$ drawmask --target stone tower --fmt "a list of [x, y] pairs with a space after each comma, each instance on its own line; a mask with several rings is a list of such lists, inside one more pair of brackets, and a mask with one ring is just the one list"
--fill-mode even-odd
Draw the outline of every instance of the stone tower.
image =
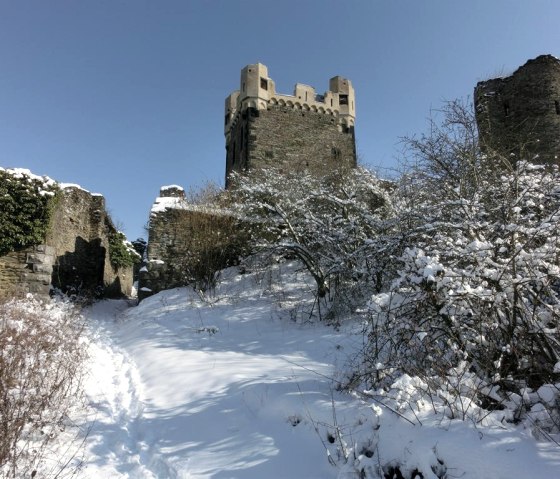
[[479, 82], [475, 88], [474, 95], [475, 109], [480, 138], [484, 146], [491, 148], [505, 155], [511, 155], [515, 159], [522, 158], [539, 162], [560, 164], [560, 60], [550, 55], [541, 55], [517, 69], [511, 76]]
[[307, 170], [320, 173], [339, 165], [355, 166], [357, 162], [354, 131], [355, 117], [355, 94], [350, 80], [337, 76], [330, 79], [329, 90], [323, 95], [318, 95], [313, 87], [297, 83], [293, 95], [276, 94], [274, 81], [268, 76], [268, 68], [259, 63], [247, 66], [241, 70], [240, 88], [227, 97], [225, 105], [226, 169], [226, 188], [229, 184], [228, 177], [232, 171], [242, 171], [274, 165], [286, 170]]

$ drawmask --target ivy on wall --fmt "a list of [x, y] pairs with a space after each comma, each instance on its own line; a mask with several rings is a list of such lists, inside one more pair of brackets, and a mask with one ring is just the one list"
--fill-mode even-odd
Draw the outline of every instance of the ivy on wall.
[[140, 255], [136, 252], [132, 244], [126, 240], [125, 235], [121, 232], [115, 232], [109, 236], [109, 253], [111, 265], [115, 268], [129, 267], [140, 261], [141, 259]]
[[46, 177], [39, 177], [21, 170], [5, 170], [0, 168], [0, 256], [21, 248], [42, 243], [45, 239], [54, 207], [56, 203], [59, 190], [57, 183]]

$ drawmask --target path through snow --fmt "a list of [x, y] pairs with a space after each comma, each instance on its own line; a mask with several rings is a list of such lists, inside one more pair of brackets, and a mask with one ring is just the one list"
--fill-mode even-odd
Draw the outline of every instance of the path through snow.
[[[425, 472], [425, 479], [435, 479], [439, 460], [444, 462], [451, 477], [520, 479], [530, 477], [560, 477], [560, 448], [551, 443], [537, 443], [528, 432], [506, 424], [486, 429], [463, 421], [447, 421], [431, 412], [428, 402], [414, 413], [404, 411], [413, 421], [422, 420], [422, 425], [413, 425], [387, 410], [333, 391], [335, 371], [355, 355], [362, 337], [351, 330], [351, 322], [339, 331], [321, 324], [305, 323], [302, 311], [293, 312], [309, 298], [303, 279], [292, 267], [281, 266], [289, 271], [288, 275], [237, 274], [234, 269], [227, 271], [212, 300], [204, 301], [187, 288], [165, 291], [131, 308], [125, 301], [102, 301], [85, 311], [91, 328], [92, 368], [86, 387], [94, 420], [87, 443], [85, 477], [89, 479], [109, 478], [284, 479], [354, 479], [353, 456], [346, 464], [337, 457], [338, 441], [328, 442], [336, 435], [344, 438], [349, 448], [355, 445], [362, 465], [377, 468], [379, 464], [400, 463], [411, 472], [417, 467]], [[327, 449], [338, 467], [330, 466]], [[374, 454], [370, 460], [366, 455], [368, 446]]]
[[[90, 451], [97, 459], [85, 470], [89, 477], [190, 478], [336, 477], [336, 470], [328, 463], [322, 438], [317, 435], [315, 423], [332, 421], [332, 390], [333, 350], [341, 349], [345, 337], [329, 328], [311, 324], [297, 325], [286, 318], [277, 318], [282, 302], [271, 301], [269, 294], [255, 293], [256, 286], [249, 277], [239, 275], [233, 279], [233, 290], [215, 297], [211, 306], [186, 289], [171, 290], [144, 301], [138, 307], [127, 309], [124, 302], [108, 301], [97, 303], [88, 311], [88, 320], [97, 328], [97, 339], [92, 346], [96, 364], [89, 389], [98, 414], [97, 422], [91, 434]], [[284, 284], [282, 301], [289, 291]], [[109, 458], [103, 458], [105, 448]]]

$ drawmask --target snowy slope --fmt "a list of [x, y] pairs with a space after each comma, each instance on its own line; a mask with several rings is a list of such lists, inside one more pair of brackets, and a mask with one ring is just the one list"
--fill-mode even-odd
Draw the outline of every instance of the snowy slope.
[[102, 301], [86, 311], [90, 325], [92, 362], [87, 391], [92, 406], [91, 427], [86, 446], [86, 466], [81, 474], [88, 478], [341, 478], [360, 477], [355, 471], [375, 471], [399, 463], [409, 474], [418, 467], [426, 477], [446, 477], [497, 478], [560, 477], [560, 448], [552, 443], [537, 443], [527, 431], [498, 423], [485, 428], [457, 420], [452, 421], [432, 413], [430, 405], [411, 398], [412, 410], [395, 414], [389, 408], [335, 391], [337, 378], [356, 355], [362, 341], [358, 320], [338, 329], [306, 320], [310, 297], [305, 277], [294, 265], [283, 264], [272, 270], [240, 274], [233, 268], [226, 271], [222, 282], [212, 297], [203, 299], [187, 288], [166, 291], [145, 300], [135, 308], [122, 301]]

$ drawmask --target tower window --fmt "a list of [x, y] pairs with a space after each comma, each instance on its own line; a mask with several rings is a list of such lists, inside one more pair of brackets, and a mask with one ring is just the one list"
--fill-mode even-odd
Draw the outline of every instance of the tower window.
[[261, 77], [260, 79], [260, 83], [261, 89], [268, 90], [268, 81], [264, 78]]
[[557, 100], [555, 100], [555, 110], [557, 115], [560, 115], [560, 102]]
[[331, 150], [331, 154], [333, 159], [340, 159], [341, 155], [341, 152], [339, 148], [333, 147]]
[[504, 108], [504, 114], [506, 117], [509, 116], [510, 112], [510, 107], [509, 102], [504, 102], [503, 106]]
[[229, 122], [229, 114], [226, 114], [225, 117], [225, 124], [226, 126]]
[[339, 101], [340, 105], [348, 105], [348, 95], [339, 95]]

